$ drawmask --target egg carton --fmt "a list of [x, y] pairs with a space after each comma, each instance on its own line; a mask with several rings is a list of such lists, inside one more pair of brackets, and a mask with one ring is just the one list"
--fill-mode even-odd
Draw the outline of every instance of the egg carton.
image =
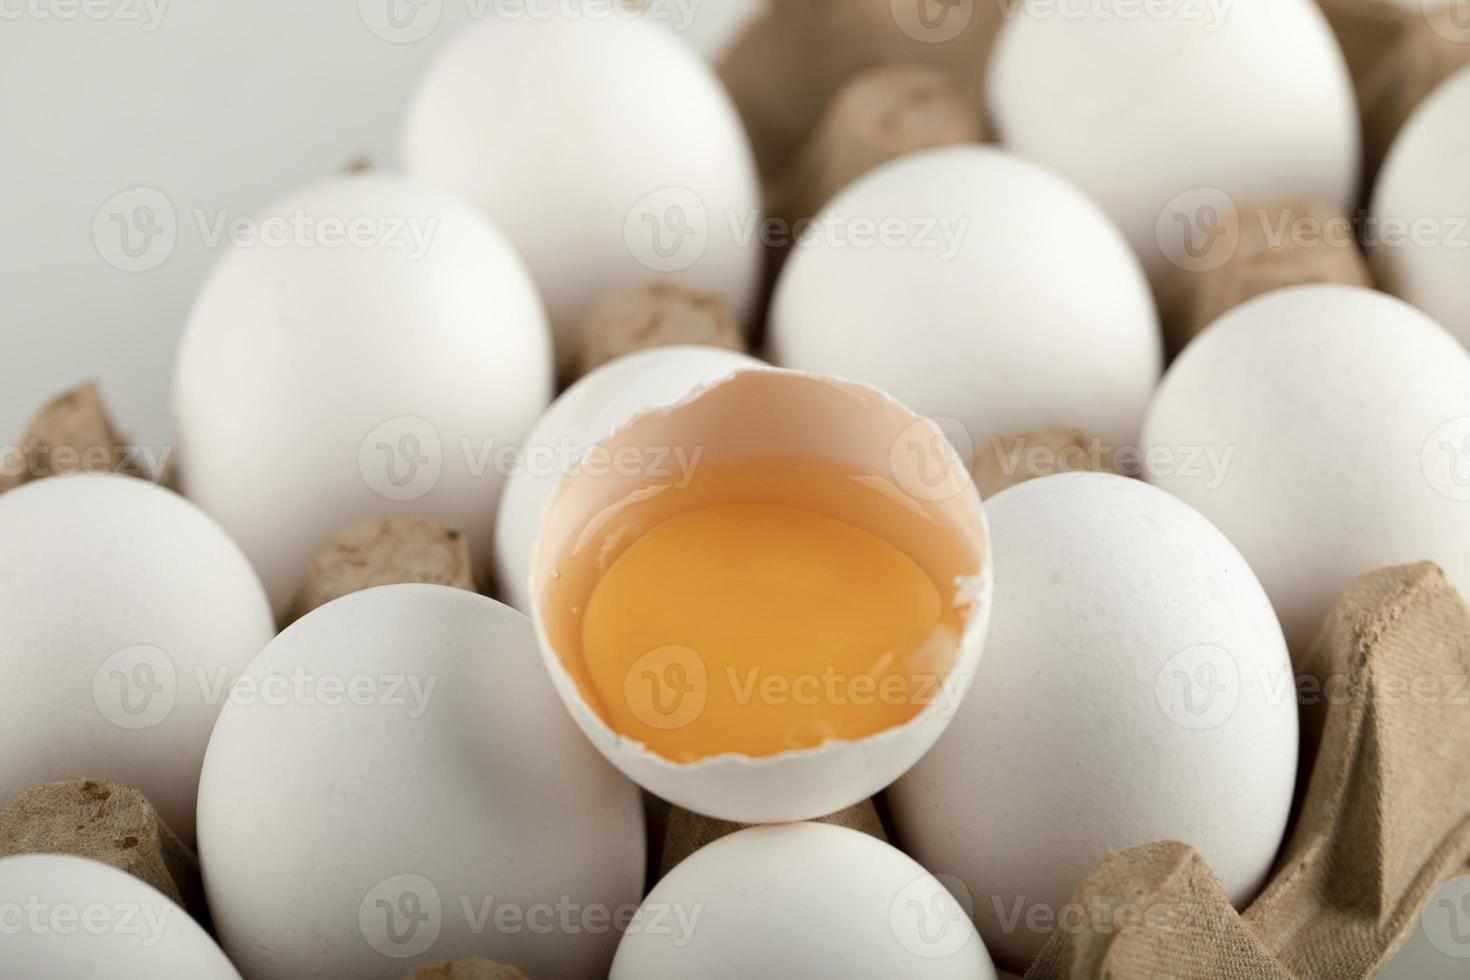
[[[1237, 913], [1204, 859], [1184, 843], [1159, 842], [1110, 856], [1075, 890], [1071, 907], [1088, 910], [1087, 927], [1054, 932], [1025, 980], [1312, 980], [1355, 980], [1377, 976], [1418, 928], [1423, 910], [1443, 884], [1470, 871], [1470, 716], [1461, 682], [1470, 681], [1470, 609], [1434, 564], [1423, 564], [1375, 571], [1358, 579], [1338, 597], [1300, 672], [1304, 760], [1314, 760], [1304, 802], [1273, 879], [1249, 908]], [[1437, 682], [1435, 698], [1418, 695], [1421, 681]], [[1444, 953], [1470, 957], [1470, 946]]]
[[[1470, 869], [1470, 715], [1454, 697], [1432, 702], [1413, 696], [1415, 678], [1470, 678], [1470, 610], [1433, 564], [1376, 571], [1342, 592], [1302, 667], [1303, 713], [1303, 753], [1314, 766], [1301, 811], [1273, 881], [1251, 906], [1238, 914], [1203, 858], [1184, 843], [1160, 842], [1110, 856], [1073, 894], [1071, 906], [1091, 910], [1086, 929], [1059, 929], [1049, 940], [1026, 980], [1202, 980], [1219, 977], [1273, 980], [1375, 977], [1417, 927], [1421, 911], [1441, 884]], [[0, 855], [39, 852], [85, 855], [133, 874], [207, 921], [199, 892], [197, 860], [137, 791], [93, 780], [36, 787], [0, 814]], [[464, 537], [433, 522], [397, 517], [348, 527], [319, 551], [293, 608], [298, 614], [363, 588], [400, 582], [430, 582], [474, 590]], [[118, 468], [117, 436], [95, 387], [87, 385], [52, 400], [28, 428], [29, 442], [30, 480], [81, 459], [98, 469]], [[656, 802], [650, 811], [653, 880], [699, 848], [741, 828]], [[1098, 447], [1098, 440], [1077, 432], [1050, 432], [1002, 440], [977, 464], [993, 493], [1045, 472], [1000, 465], [1001, 447]], [[889, 840], [879, 801], [868, 801], [826, 819]], [[488, 961], [465, 962], [411, 975], [426, 978], [515, 978], [521, 974]], [[1113, 454], [1105, 448], [1082, 454], [1075, 468], [1116, 470]]]
[[[922, 4], [902, 5], [883, 0], [766, 0], [764, 13], [753, 19], [716, 60], [718, 71], [738, 106], [755, 145], [762, 171], [769, 176], [782, 174], [793, 165], [839, 91], [858, 73], [884, 63], [923, 66], [947, 75], [959, 90], [977, 94], [983, 86], [990, 49], [1010, 7], [1007, 3], [977, 3], [957, 7], [963, 14], [932, 25], [919, 20]], [[1470, 62], [1470, 29], [1459, 22], [1456, 7], [1389, 0], [1318, 0], [1344, 50], [1362, 108], [1366, 137], [1367, 186], [1409, 114], [1437, 84]]]
[[1456, 4], [1402, 4], [1386, 0], [1320, 0], [1345, 53], [1356, 88], [1365, 137], [1365, 187], [1373, 187], [1373, 179], [1385, 159], [1395, 136], [1418, 105], [1442, 82], [1470, 63], [1470, 30]]

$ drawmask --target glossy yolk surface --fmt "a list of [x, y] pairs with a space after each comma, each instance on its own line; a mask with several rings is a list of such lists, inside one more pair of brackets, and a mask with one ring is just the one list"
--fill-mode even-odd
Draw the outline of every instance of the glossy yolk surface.
[[921, 711], [956, 644], [938, 587], [914, 561], [887, 541], [848, 523], [801, 509], [762, 505], [721, 505], [695, 510], [662, 522], [637, 539], [608, 569], [591, 593], [582, 626], [582, 649], [590, 678], [614, 729], [673, 761], [687, 762], [727, 752], [763, 756], [871, 735], [908, 721]]

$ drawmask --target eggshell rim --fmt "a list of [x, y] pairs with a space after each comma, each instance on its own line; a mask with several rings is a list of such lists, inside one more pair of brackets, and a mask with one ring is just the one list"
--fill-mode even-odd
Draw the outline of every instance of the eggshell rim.
[[[535, 587], [543, 557], [538, 533], [526, 585], [532, 604], [531, 616], [542, 657], [560, 695], [586, 735], [602, 750], [633, 753], [671, 773], [689, 773], [735, 766], [750, 769], [771, 768], [790, 761], [813, 759], [853, 747], [894, 741], [917, 729], [942, 722], [940, 733], [958, 713], [978, 670], [993, 600], [994, 578], [989, 524], [979, 490], [971, 479], [959, 493], [972, 499], [978, 515], [982, 560], [972, 588], [973, 602], [961, 634], [957, 659], [945, 676], [946, 687], [958, 684], [952, 705], [944, 705], [945, 698], [933, 698], [914, 718], [858, 739], [836, 739], [811, 748], [786, 750], [772, 755], [752, 756], [738, 752], [721, 753], [685, 763], [670, 760], [636, 739], [617, 732], [592, 708], [547, 636], [542, 610], [543, 598]], [[718, 378], [696, 385], [687, 395], [667, 405], [637, 413], [594, 442], [588, 452], [648, 418], [669, 416], [746, 373], [773, 372], [863, 394], [912, 417], [939, 438], [953, 464], [968, 474], [962, 458], [936, 422], [913, 411], [882, 389], [865, 383], [803, 371], [765, 365], [740, 368]], [[540, 514], [540, 526], [566, 491], [572, 472], [563, 477]]]

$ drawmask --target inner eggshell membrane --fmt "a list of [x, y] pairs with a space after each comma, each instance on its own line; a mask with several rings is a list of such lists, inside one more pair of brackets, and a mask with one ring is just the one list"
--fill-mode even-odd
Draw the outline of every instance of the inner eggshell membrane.
[[789, 372], [746, 371], [674, 408], [644, 416], [595, 448], [562, 487], [547, 513], [532, 583], [549, 643], [585, 701], [609, 729], [673, 763], [688, 763], [729, 754], [758, 758], [859, 740], [902, 725], [954, 691], [946, 685], [978, 595], [984, 537], [977, 494], [938, 430], [871, 389]]

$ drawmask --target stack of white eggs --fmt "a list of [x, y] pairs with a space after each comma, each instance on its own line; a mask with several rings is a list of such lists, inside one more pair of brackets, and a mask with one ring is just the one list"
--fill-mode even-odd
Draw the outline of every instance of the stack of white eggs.
[[[848, 187], [816, 217], [820, 232], [791, 252], [763, 319], [759, 179], [737, 110], [698, 53], [668, 31], [623, 17], [523, 18], [478, 24], [439, 53], [404, 123], [404, 176], [345, 176], [291, 195], [269, 212], [298, 228], [330, 216], [369, 240], [334, 248], [310, 239], [231, 251], [203, 285], [176, 362], [182, 496], [120, 476], [49, 478], [0, 496], [1, 805], [36, 783], [93, 776], [138, 785], [199, 854], [219, 948], [184, 915], [161, 925], [157, 943], [20, 944], [0, 935], [0, 954], [26, 976], [130, 976], [397, 979], [415, 967], [476, 955], [515, 965], [537, 980], [722, 976], [987, 979], [1032, 963], [1077, 884], [1109, 852], [1167, 838], [1196, 846], [1240, 907], [1262, 888], [1281, 845], [1298, 779], [1293, 659], [1301, 660], [1334, 595], [1358, 573], [1428, 559], [1470, 588], [1470, 259], [1444, 237], [1373, 251], [1386, 294], [1331, 285], [1283, 289], [1231, 311], [1165, 368], [1160, 318], [1183, 287], [1168, 235], [1207, 191], [1244, 206], [1310, 199], [1350, 210], [1358, 192], [1358, 126], [1351, 83], [1329, 27], [1310, 0], [1241, 0], [1218, 22], [1185, 0], [1144, 19], [1017, 13], [1000, 38], [986, 93], [1002, 146], [937, 149], [892, 161]], [[643, 800], [612, 747], [579, 729], [532, 618], [532, 551], [564, 469], [532, 464], [579, 455], [643, 412], [682, 404], [703, 385], [773, 367], [873, 386], [941, 427], [962, 457], [1031, 429], [1074, 426], [1141, 453], [1148, 482], [1088, 473], [1015, 486], [985, 505], [994, 582], [988, 638], [968, 693], [929, 752], [890, 786], [832, 779], [837, 807], [884, 789], [899, 848], [837, 827], [803, 823], [751, 828], [706, 846], [647, 891]], [[316, 549], [355, 520], [426, 516], [461, 530], [505, 603], [444, 587], [393, 585], [336, 601], [275, 633]], [[720, 294], [773, 362], [711, 349], [672, 346], [619, 359], [552, 396], [577, 362], [584, 314], [615, 287], [658, 281]], [[1374, 216], [1422, 222], [1470, 210], [1470, 74], [1446, 84], [1407, 126], [1374, 194]], [[0, 901], [19, 894], [154, 907], [165, 900], [128, 879], [67, 858], [0, 860]], [[736, 765], [687, 785], [711, 816], [737, 820], [730, 793], [826, 781], [819, 761], [760, 782]], [[858, 743], [840, 765], [871, 776], [892, 748]], [[904, 235], [849, 241], [853, 218], [898, 222]]]

